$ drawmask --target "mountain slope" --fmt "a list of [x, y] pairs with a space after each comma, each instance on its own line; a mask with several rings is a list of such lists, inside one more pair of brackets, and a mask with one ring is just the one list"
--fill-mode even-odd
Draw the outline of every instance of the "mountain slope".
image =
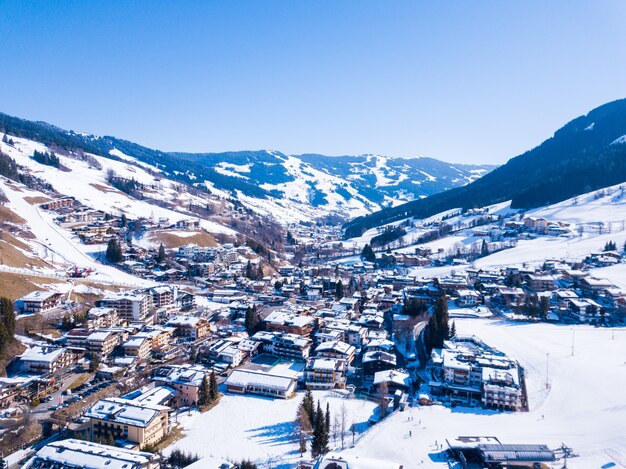
[[312, 220], [334, 216], [344, 220], [463, 185], [475, 180], [494, 167], [486, 165], [462, 165], [445, 163], [431, 158], [395, 158], [373, 155], [331, 157], [313, 154], [301, 155], [288, 155], [275, 151], [248, 151], [217, 153], [197, 153], [163, 152], [110, 136], [100, 137], [67, 131], [43, 122], [33, 122], [0, 113], [0, 132], [42, 143], [48, 148], [74, 152], [82, 152], [112, 159], [128, 161], [129, 157], [150, 166], [169, 178], [208, 189], [216, 194], [237, 199], [249, 208], [264, 214], [273, 214], [284, 221]]
[[626, 98], [600, 106], [587, 114], [572, 120], [539, 146], [515, 158], [481, 178], [466, 186], [452, 189], [426, 198], [383, 210], [368, 216], [360, 217], [345, 225], [346, 237], [358, 236], [367, 229], [407, 217], [423, 218], [454, 208], [466, 208], [480, 207], [510, 200], [513, 208], [531, 208], [554, 203], [596, 189], [626, 181]]

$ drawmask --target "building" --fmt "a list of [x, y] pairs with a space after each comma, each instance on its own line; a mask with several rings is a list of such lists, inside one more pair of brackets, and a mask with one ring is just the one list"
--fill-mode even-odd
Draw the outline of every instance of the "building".
[[262, 352], [273, 356], [292, 359], [301, 361], [305, 361], [309, 357], [312, 340], [298, 335], [273, 332], [261, 331], [253, 335], [251, 339], [261, 343]]
[[598, 303], [593, 300], [584, 298], [571, 298], [567, 300], [569, 307], [569, 314], [574, 318], [581, 322], [585, 322], [589, 323], [597, 320], [602, 308]]
[[101, 357], [105, 357], [111, 354], [116, 346], [120, 343], [121, 339], [120, 335], [112, 331], [99, 331], [91, 333], [87, 338], [87, 347], [89, 351]]
[[365, 375], [373, 375], [377, 372], [381, 371], [390, 370], [396, 368], [396, 356], [393, 354], [378, 350], [374, 350], [365, 352], [362, 359], [363, 369]]
[[166, 326], [175, 328], [175, 336], [197, 340], [207, 336], [210, 332], [210, 324], [206, 319], [192, 316], [175, 316], [166, 323]]
[[20, 358], [20, 362], [22, 367], [26, 372], [38, 374], [53, 374], [77, 363], [79, 355], [70, 349], [62, 347], [50, 347], [35, 346], [25, 352]]
[[289, 311], [278, 310], [272, 312], [264, 319], [265, 329], [271, 332], [281, 332], [309, 337], [314, 329], [315, 330], [317, 326], [317, 318], [315, 317], [296, 314]]
[[274, 374], [256, 370], [252, 370], [236, 369], [230, 374], [225, 383], [229, 392], [244, 394], [248, 393], [280, 398], [286, 399], [293, 395], [296, 389], [297, 381], [296, 376], [287, 376]]
[[172, 287], [163, 285], [151, 288], [149, 292], [152, 296], [152, 303], [154, 307], [160, 308], [164, 308], [168, 310], [175, 308], [176, 290]]
[[15, 302], [22, 307], [20, 307], [23, 314], [35, 314], [49, 311], [59, 307], [62, 301], [62, 294], [57, 292], [45, 291], [34, 291], [19, 299]]
[[85, 415], [90, 419], [90, 440], [95, 441], [102, 440], [106, 441], [110, 439], [134, 443], [136, 447], [140, 449], [146, 446], [156, 444], [165, 438], [169, 432], [168, 412], [171, 408], [161, 405], [140, 403], [120, 398], [107, 398], [99, 401], [90, 408]]
[[431, 378], [429, 384], [431, 391], [434, 395], [446, 396], [453, 402], [468, 404], [481, 403], [484, 407], [515, 411], [522, 409], [522, 374], [519, 364], [502, 353], [488, 346], [475, 337], [466, 337], [458, 336], [444, 342], [444, 348], [433, 350], [428, 367]]
[[96, 302], [96, 306], [114, 308], [117, 310], [119, 319], [131, 322], [146, 322], [151, 323], [152, 319], [150, 315], [150, 310], [152, 306], [152, 295], [146, 293], [130, 291], [106, 296], [102, 299]]
[[530, 289], [535, 292], [541, 292], [553, 290], [556, 288], [556, 283], [554, 277], [550, 275], [528, 274], [526, 278], [527, 283]]
[[348, 366], [351, 364], [354, 359], [356, 351], [355, 347], [344, 342], [340, 341], [327, 341], [319, 344], [315, 350], [316, 357], [341, 359], [345, 361]]
[[152, 341], [149, 337], [133, 336], [126, 341], [122, 346], [124, 353], [124, 355], [129, 356], [137, 357], [140, 359], [145, 359], [149, 357], [151, 353], [152, 349]]
[[378, 393], [382, 386], [386, 386], [388, 395], [394, 394], [397, 390], [407, 393], [411, 390], [412, 381], [409, 374], [396, 370], [387, 370], [385, 371], [381, 371], [374, 374], [373, 386]]
[[23, 469], [96, 469], [104, 468], [115, 469], [159, 469], [161, 466], [157, 455], [150, 453], [74, 439], [69, 439], [49, 443], [42, 448], [24, 465]]
[[107, 328], [113, 327], [117, 326], [119, 318], [117, 310], [115, 308], [103, 307], [94, 307], [89, 310], [87, 317], [88, 324], [92, 329]]
[[474, 290], [465, 289], [457, 290], [457, 297], [456, 302], [458, 306], [463, 307], [470, 307], [477, 306], [480, 301], [480, 295]]
[[184, 406], [193, 406], [197, 405], [198, 399], [198, 390], [205, 376], [208, 376], [209, 372], [206, 368], [198, 365], [167, 365], [159, 368], [153, 372], [152, 379], [156, 386], [165, 386], [171, 388], [175, 391], [175, 402], [177, 407]]
[[304, 371], [304, 378], [307, 388], [313, 390], [319, 390], [339, 388], [344, 388], [346, 383], [346, 371], [347, 367], [345, 361], [341, 359], [327, 358], [315, 358], [307, 360], [307, 365]]

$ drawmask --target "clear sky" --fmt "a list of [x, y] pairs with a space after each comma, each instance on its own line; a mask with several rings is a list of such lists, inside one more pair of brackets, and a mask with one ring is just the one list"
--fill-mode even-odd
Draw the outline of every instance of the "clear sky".
[[403, 156], [429, 156], [453, 162], [500, 163], [540, 143], [567, 121], [605, 102], [626, 97], [626, 1], [610, 1], [366, 1], [260, 1], [142, 1], [0, 0], [0, 111], [30, 119], [44, 120], [68, 129], [124, 138], [161, 150], [212, 151], [272, 148], [288, 153], [316, 152], [333, 155], [369, 153]]

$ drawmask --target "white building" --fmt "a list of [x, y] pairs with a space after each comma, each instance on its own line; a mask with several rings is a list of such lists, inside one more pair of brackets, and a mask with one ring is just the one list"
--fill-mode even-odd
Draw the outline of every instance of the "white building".
[[74, 439], [51, 442], [42, 448], [25, 464], [24, 469], [99, 469], [103, 468], [112, 469], [157, 469], [161, 468], [157, 454], [143, 452]]
[[433, 350], [428, 367], [431, 377], [429, 384], [431, 391], [435, 395], [448, 396], [451, 401], [469, 404], [473, 402], [480, 402], [483, 406], [505, 410], [520, 410], [522, 406], [522, 378], [519, 364], [502, 353], [488, 346], [475, 337], [457, 337], [444, 342], [444, 348]]
[[297, 380], [295, 376], [290, 376], [278, 375], [261, 371], [238, 369], [232, 372], [225, 382], [229, 392], [244, 394], [248, 393], [288, 399], [295, 391]]

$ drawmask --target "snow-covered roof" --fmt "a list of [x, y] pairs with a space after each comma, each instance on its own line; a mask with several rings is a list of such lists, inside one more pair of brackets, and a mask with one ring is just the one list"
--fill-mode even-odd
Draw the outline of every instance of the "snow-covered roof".
[[240, 387], [247, 387], [251, 386], [282, 391], [288, 391], [296, 380], [295, 377], [286, 376], [263, 372], [264, 371], [238, 369], [233, 371], [227, 379], [225, 384]]
[[47, 467], [74, 467], [88, 469], [106, 468], [111, 469], [124, 469], [140, 467], [146, 467], [154, 456], [150, 453], [137, 451], [74, 439], [70, 439], [50, 443], [40, 449], [26, 467], [41, 467], [36, 464], [44, 461]]
[[57, 347], [47, 347], [35, 346], [28, 350], [21, 356], [21, 360], [24, 361], [48, 362], [52, 362], [62, 355], [66, 350], [65, 348]]
[[157, 417], [160, 413], [169, 409], [168, 407], [160, 405], [143, 403], [138, 403], [120, 398], [107, 398], [99, 401], [90, 408], [85, 415], [90, 418], [121, 423], [125, 425], [140, 427], [147, 427], [153, 419]]
[[376, 385], [383, 383], [392, 383], [397, 385], [409, 387], [411, 383], [411, 379], [409, 374], [400, 371], [394, 370], [387, 370], [374, 373], [374, 379], [373, 384]]

